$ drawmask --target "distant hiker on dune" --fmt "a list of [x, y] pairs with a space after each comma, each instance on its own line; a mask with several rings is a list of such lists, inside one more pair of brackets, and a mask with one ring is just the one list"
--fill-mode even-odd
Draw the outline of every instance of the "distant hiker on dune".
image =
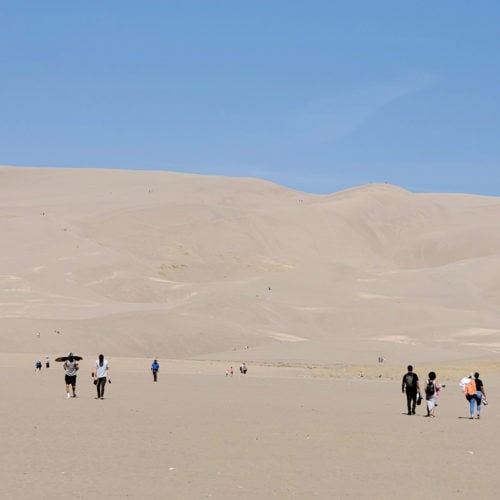
[[151, 370], [153, 375], [153, 381], [156, 382], [157, 382], [157, 375], [160, 368], [160, 366], [157, 360], [155, 359], [152, 364], [151, 366]]

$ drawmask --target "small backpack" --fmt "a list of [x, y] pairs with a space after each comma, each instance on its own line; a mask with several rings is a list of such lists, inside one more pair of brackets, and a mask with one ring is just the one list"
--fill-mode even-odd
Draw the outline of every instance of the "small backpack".
[[435, 386], [434, 381], [430, 380], [427, 383], [426, 389], [425, 391], [427, 396], [433, 396], [435, 393]]
[[405, 381], [406, 387], [410, 389], [413, 388], [414, 384], [414, 375], [410, 373], [408, 373], [405, 377]]
[[466, 396], [474, 396], [476, 393], [476, 386], [475, 381], [474, 379], [470, 379], [469, 383], [466, 384], [464, 390]]

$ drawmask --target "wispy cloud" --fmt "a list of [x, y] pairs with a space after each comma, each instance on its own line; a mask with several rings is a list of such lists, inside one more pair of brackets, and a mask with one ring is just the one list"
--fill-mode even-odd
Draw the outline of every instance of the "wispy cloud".
[[393, 81], [368, 83], [327, 98], [313, 99], [303, 107], [293, 113], [291, 121], [303, 139], [308, 142], [320, 143], [339, 139], [355, 131], [382, 108], [388, 104], [404, 97], [410, 96], [430, 86], [437, 80], [436, 76], [428, 72], [411, 72]]

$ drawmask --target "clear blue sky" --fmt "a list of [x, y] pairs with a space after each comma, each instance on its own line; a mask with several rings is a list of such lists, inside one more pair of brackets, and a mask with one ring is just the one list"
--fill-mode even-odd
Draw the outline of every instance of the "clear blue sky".
[[0, 164], [161, 170], [262, 178], [306, 192], [326, 193], [370, 182], [389, 182], [416, 192], [464, 192], [500, 195], [500, 0], [381, 1], [181, 0], [22, 1], [1, 0], [0, 9]]

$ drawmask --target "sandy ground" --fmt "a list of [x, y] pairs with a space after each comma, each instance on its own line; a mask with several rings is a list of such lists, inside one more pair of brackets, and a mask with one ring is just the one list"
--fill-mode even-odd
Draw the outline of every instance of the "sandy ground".
[[440, 380], [447, 385], [440, 398], [436, 419], [426, 419], [423, 405], [412, 418], [405, 414], [405, 401], [395, 367], [372, 367], [381, 372], [382, 378], [339, 378], [336, 369], [250, 365], [246, 378], [236, 373], [233, 378], [225, 376], [226, 364], [209, 361], [162, 361], [159, 382], [153, 384], [147, 359], [110, 359], [112, 384], [107, 386], [104, 400], [95, 400], [90, 374], [93, 362], [85, 359], [81, 362], [76, 399], [66, 399], [62, 368], [57, 363], [39, 373], [27, 368], [33, 356], [1, 355], [1, 379], [12, 381], [1, 385], [3, 434], [1, 498], [23, 499], [38, 496], [57, 499], [97, 497], [146, 499], [257, 498], [364, 498], [368, 499], [427, 498], [496, 498], [500, 483], [495, 467], [500, 441], [496, 426], [500, 415], [496, 396], [500, 389], [494, 366], [484, 376], [491, 404], [484, 408], [482, 420], [468, 420], [468, 407], [454, 374]]
[[[496, 468], [499, 447], [500, 335], [500, 199], [493, 197], [410, 193], [395, 186], [376, 184], [322, 196], [296, 192], [260, 180], [150, 172], [0, 167], [0, 352], [2, 447], [0, 467], [0, 498], [228, 499], [491, 499], [499, 497], [500, 481]], [[424, 417], [424, 407], [408, 417], [400, 380], [410, 362], [422, 380], [431, 369], [445, 385], [434, 420]], [[476, 370], [482, 373], [490, 403], [479, 420], [469, 421], [467, 404], [457, 382]], [[62, 367], [56, 363], [36, 374], [34, 361], [63, 355], [70, 351], [84, 356], [78, 378], [78, 398], [66, 399]], [[112, 378], [104, 400], [95, 400], [91, 374], [95, 358], [102, 351], [110, 361]], [[154, 357], [162, 363], [159, 382], [154, 385], [149, 368]], [[236, 368], [246, 360], [249, 374], [242, 378]], [[224, 375], [231, 364], [237, 371], [233, 378]]]

